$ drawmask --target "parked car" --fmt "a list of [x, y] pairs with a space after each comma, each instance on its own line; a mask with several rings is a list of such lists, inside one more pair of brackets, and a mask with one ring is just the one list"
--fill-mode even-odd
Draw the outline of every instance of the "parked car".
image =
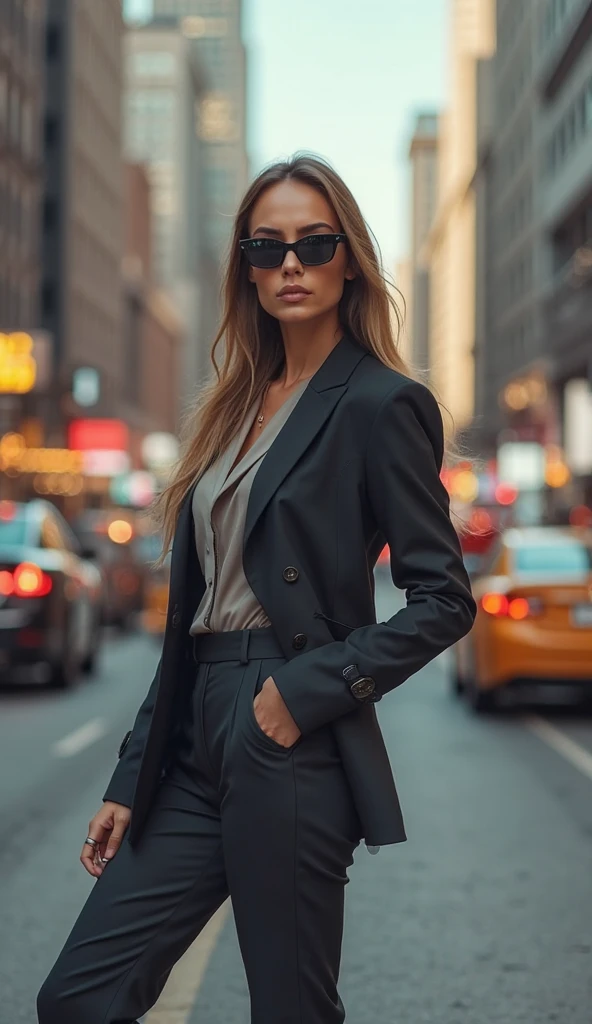
[[81, 544], [100, 569], [105, 580], [104, 622], [108, 625], [113, 625], [122, 630], [128, 630], [134, 625], [136, 614], [141, 611], [143, 602], [142, 593], [144, 578], [144, 569], [136, 549], [136, 527], [133, 512], [115, 509], [91, 509], [82, 513], [74, 520], [72, 527]]
[[473, 629], [454, 647], [455, 663], [454, 687], [457, 693], [463, 693], [477, 712], [493, 708], [503, 690], [533, 684], [576, 684], [592, 695], [592, 531], [574, 528], [548, 527], [507, 528], [500, 536], [486, 563], [471, 582], [478, 609]]
[[93, 672], [101, 641], [102, 606], [104, 597], [102, 576], [100, 570], [84, 557], [85, 553], [64, 518], [51, 503], [42, 498], [27, 502], [0, 501], [0, 673], [7, 674], [16, 667], [43, 667], [41, 676], [52, 685], [65, 688], [73, 684], [81, 670], [88, 673]]

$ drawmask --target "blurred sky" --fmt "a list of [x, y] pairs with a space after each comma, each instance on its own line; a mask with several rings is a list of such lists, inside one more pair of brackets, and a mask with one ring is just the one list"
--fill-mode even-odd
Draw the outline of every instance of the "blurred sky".
[[[416, 111], [442, 107], [445, 97], [448, 0], [301, 0], [289, 5], [277, 0], [244, 0], [244, 37], [249, 49], [249, 149], [254, 173], [270, 160], [301, 148], [314, 150], [329, 158], [354, 192], [371, 227], [377, 237], [388, 269], [393, 269], [394, 260], [406, 254], [409, 228], [408, 143]], [[127, 13], [149, 14], [151, 0], [126, 0]]]

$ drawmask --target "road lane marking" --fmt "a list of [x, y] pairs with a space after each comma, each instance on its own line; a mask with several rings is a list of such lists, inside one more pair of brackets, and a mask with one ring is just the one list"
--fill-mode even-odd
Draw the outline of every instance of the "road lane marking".
[[211, 955], [215, 947], [222, 928], [229, 913], [231, 904], [228, 898], [212, 917], [206, 926], [181, 959], [177, 962], [157, 1003], [145, 1018], [145, 1024], [187, 1024]]
[[81, 727], [54, 743], [51, 749], [54, 756], [63, 758], [73, 756], [80, 752], [100, 739], [107, 733], [108, 729], [107, 723], [105, 719], [98, 717], [91, 720]]
[[562, 756], [587, 777], [592, 780], [592, 753], [573, 740], [563, 732], [539, 716], [533, 715], [525, 718], [526, 727], [535, 734], [544, 742]]

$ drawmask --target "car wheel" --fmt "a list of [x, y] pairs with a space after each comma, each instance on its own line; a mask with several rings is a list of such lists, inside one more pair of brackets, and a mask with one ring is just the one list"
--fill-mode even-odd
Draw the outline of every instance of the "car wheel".
[[66, 690], [74, 686], [77, 679], [80, 666], [76, 659], [74, 651], [74, 646], [69, 642], [70, 626], [68, 623], [64, 632], [64, 645], [60, 659], [52, 665], [52, 672], [49, 685], [53, 688]]
[[495, 710], [498, 706], [498, 689], [484, 690], [478, 687], [472, 679], [471, 682], [465, 685], [465, 695], [468, 703], [472, 710], [477, 713], [485, 713]]
[[449, 680], [452, 693], [457, 697], [462, 696], [466, 686], [465, 681], [461, 675], [460, 672], [458, 660], [455, 660], [455, 663], [450, 674]]
[[98, 638], [92, 643], [94, 644], [81, 663], [81, 671], [86, 675], [92, 675], [96, 670], [100, 646]]

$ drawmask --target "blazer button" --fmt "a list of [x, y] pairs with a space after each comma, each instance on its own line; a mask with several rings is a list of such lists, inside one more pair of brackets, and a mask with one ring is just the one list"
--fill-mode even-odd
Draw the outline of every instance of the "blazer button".
[[178, 606], [179, 605], [175, 604], [172, 615], [171, 622], [173, 628], [177, 628], [180, 622], [180, 615], [178, 611]]
[[298, 569], [292, 566], [287, 566], [283, 571], [283, 577], [285, 581], [290, 582], [294, 582], [298, 579], [299, 575]]
[[292, 641], [292, 645], [294, 649], [299, 650], [305, 646], [307, 642], [307, 635], [299, 633], [293, 637]]

